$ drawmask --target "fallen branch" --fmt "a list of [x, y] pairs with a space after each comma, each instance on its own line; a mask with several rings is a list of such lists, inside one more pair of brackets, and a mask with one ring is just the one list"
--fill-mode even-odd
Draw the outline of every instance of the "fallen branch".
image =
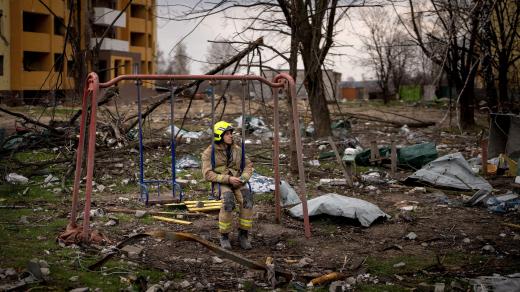
[[[97, 107], [98, 107], [107, 103], [114, 97], [119, 95], [119, 88], [117, 87], [108, 88], [103, 97], [99, 102], [98, 100]], [[82, 110], [83, 109], [80, 109], [73, 115], [69, 121], [69, 125], [73, 125], [77, 119], [81, 116]], [[87, 111], [90, 111], [91, 106], [89, 104]]]
[[[416, 126], [414, 127], [426, 127], [431, 126], [435, 124], [435, 122], [427, 122], [417, 119], [403, 115], [397, 113], [384, 111], [383, 110], [375, 109], [374, 110], [376, 111], [387, 114], [390, 114], [401, 117], [417, 122], [418, 123], [412, 123]], [[423, 125], [425, 126], [420, 126]]]
[[[173, 241], [192, 241], [197, 242], [217, 254], [221, 256], [251, 269], [258, 270], [267, 271], [270, 269], [264, 264], [250, 260], [238, 254], [220, 247], [195, 235], [189, 233], [165, 231], [166, 230], [157, 230], [138, 234], [124, 240], [116, 245], [117, 250], [104, 256], [103, 258], [88, 267], [89, 270], [97, 270], [109, 259], [118, 253], [121, 248], [130, 243], [142, 238], [150, 236], [153, 237], [167, 239]], [[284, 277], [286, 281], [290, 281], [296, 276], [289, 272], [279, 270], [275, 270], [276, 275]]]
[[1, 107], [0, 106], [0, 111], [4, 112], [8, 114], [16, 117], [21, 118], [27, 123], [33, 124], [46, 129], [50, 131], [55, 134], [61, 135], [65, 132], [56, 129], [40, 122], [32, 119], [20, 113], [15, 113]]
[[363, 120], [378, 122], [390, 124], [397, 127], [401, 127], [405, 125], [412, 128], [417, 128], [431, 126], [436, 124], [434, 122], [408, 123], [401, 122], [388, 120], [383, 119], [368, 115], [357, 113], [347, 113], [346, 115], [350, 116], [350, 118], [355, 118]]
[[[145, 233], [153, 237], [162, 238], [167, 239], [173, 241], [194, 241], [202, 245], [215, 253], [219, 255], [251, 269], [258, 270], [269, 271], [265, 264], [250, 260], [238, 254], [228, 250], [222, 248], [214, 244], [195, 235], [188, 233], [178, 232], [174, 232], [162, 230], [157, 230], [155, 231]], [[294, 275], [288, 272], [279, 270], [275, 270], [275, 273], [285, 278], [286, 281], [289, 281], [293, 279]]]

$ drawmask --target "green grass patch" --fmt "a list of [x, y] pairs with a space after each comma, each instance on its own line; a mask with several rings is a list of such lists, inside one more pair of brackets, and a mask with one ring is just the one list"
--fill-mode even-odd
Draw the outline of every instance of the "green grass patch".
[[[411, 255], [405, 255], [386, 260], [382, 260], [376, 257], [371, 257], [367, 258], [366, 264], [368, 268], [368, 272], [375, 275], [382, 276], [391, 276], [395, 274], [406, 273], [412, 273], [418, 271], [434, 264], [435, 264], [435, 256], [430, 254], [430, 255], [415, 256]], [[405, 262], [405, 266], [399, 267], [392, 266], [401, 262]]]
[[380, 292], [382, 291], [393, 292], [410, 291], [410, 289], [396, 285], [374, 284], [362, 284], [357, 286], [356, 287], [356, 291], [371, 292]]
[[22, 162], [37, 162], [51, 160], [55, 159], [58, 155], [50, 151], [42, 150], [36, 150], [34, 151], [30, 151], [18, 152], [14, 154], [14, 158]]
[[272, 168], [271, 168], [267, 165], [259, 164], [255, 164], [254, 167], [255, 172], [256, 172], [261, 175], [266, 176], [272, 177], [273, 176], [273, 172]]
[[54, 194], [51, 190], [43, 188], [39, 185], [22, 185], [6, 184], [2, 184], [0, 187], [0, 204], [9, 205], [14, 205], [19, 204], [26, 205], [27, 202], [32, 201], [35, 209], [40, 205], [47, 203], [55, 203], [61, 200], [60, 196]]
[[264, 203], [269, 204], [274, 203], [274, 197], [273, 193], [256, 193], [255, 192], [254, 197], [255, 202], [260, 203]]

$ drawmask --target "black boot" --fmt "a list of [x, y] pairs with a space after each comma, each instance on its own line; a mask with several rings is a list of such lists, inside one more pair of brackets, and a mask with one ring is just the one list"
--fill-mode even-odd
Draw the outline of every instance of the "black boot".
[[229, 234], [227, 233], [223, 234], [221, 234], [220, 241], [220, 246], [225, 249], [230, 250], [231, 250], [231, 245], [229, 239]]
[[252, 247], [250, 241], [248, 237], [248, 231], [246, 230], [239, 229], [239, 239], [240, 245], [242, 249], [248, 250], [252, 249]]

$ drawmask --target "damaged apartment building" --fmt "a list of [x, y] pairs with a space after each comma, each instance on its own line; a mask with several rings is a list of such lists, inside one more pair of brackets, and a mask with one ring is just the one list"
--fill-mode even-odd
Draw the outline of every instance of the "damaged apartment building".
[[121, 0], [44, 0], [40, 1], [26, 0], [0, 0], [0, 102], [13, 104], [34, 103], [44, 104], [62, 100], [79, 87], [77, 83], [90, 71], [96, 71], [102, 82], [119, 75], [136, 73], [151, 74], [156, 73], [156, 66], [154, 61], [156, 44], [155, 0], [135, 0], [131, 1]]

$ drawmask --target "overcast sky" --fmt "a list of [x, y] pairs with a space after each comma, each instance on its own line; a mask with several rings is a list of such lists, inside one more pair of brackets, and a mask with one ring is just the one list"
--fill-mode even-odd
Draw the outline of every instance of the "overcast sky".
[[[219, 40], [232, 37], [234, 33], [240, 28], [242, 24], [225, 18], [222, 14], [206, 17], [199, 25], [199, 20], [179, 22], [170, 20], [158, 19], [157, 23], [158, 27], [158, 47], [167, 55], [177, 43], [182, 40], [187, 47], [188, 55], [192, 58], [198, 60], [205, 61], [208, 47], [208, 40]], [[357, 80], [361, 79], [364, 73], [368, 78], [371, 74], [363, 70], [357, 62], [360, 51], [360, 42], [355, 33], [359, 31], [358, 22], [353, 22], [349, 19], [345, 19], [340, 25], [343, 31], [334, 39], [343, 46], [339, 48], [334, 48], [331, 52], [335, 54], [344, 54], [341, 56], [335, 56], [328, 58], [332, 60], [333, 69], [338, 72], [342, 73], [342, 80], [352, 77]], [[166, 7], [164, 6], [158, 6], [158, 16], [172, 16], [176, 7], [174, 6]], [[197, 74], [204, 73], [202, 68], [204, 64], [192, 60], [190, 67], [192, 74]], [[276, 68], [288, 68], [288, 66], [281, 61], [277, 60], [270, 63], [269, 66]], [[276, 38], [264, 38], [264, 43], [276, 47], [280, 44]], [[165, 4], [165, 0], [158, 0], [157, 5]], [[167, 4], [173, 4], [175, 1], [168, 0]], [[269, 54], [268, 50], [263, 50], [264, 54]], [[261, 35], [255, 34], [255, 39]], [[241, 10], [240, 13], [247, 13]]]

